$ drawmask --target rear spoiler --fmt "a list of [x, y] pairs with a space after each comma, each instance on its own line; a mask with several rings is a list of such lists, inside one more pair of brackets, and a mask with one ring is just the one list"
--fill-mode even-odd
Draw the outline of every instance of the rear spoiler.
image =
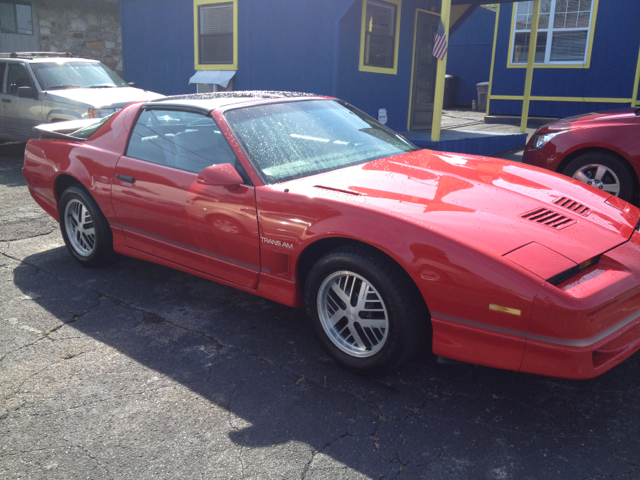
[[56, 122], [46, 124], [42, 124], [34, 127], [33, 130], [38, 134], [40, 138], [52, 138], [71, 139], [81, 141], [87, 140], [85, 138], [73, 136], [73, 133], [80, 129], [99, 122], [102, 118], [94, 118], [92, 119], [87, 119]]

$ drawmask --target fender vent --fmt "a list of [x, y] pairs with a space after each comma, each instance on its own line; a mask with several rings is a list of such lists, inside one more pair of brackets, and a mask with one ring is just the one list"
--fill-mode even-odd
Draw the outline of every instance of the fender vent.
[[576, 223], [578, 223], [575, 220], [553, 211], [545, 208], [540, 208], [521, 215], [520, 216], [521, 218], [541, 224], [558, 230], [563, 229]]
[[553, 202], [553, 203], [563, 208], [573, 211], [573, 212], [586, 217], [591, 213], [591, 209], [578, 202], [567, 197], [562, 196]]

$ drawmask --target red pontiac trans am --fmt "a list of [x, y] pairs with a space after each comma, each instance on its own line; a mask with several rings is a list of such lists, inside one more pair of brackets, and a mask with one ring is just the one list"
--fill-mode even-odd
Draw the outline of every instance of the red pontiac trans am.
[[332, 98], [273, 92], [233, 92], [173, 97], [132, 105], [105, 119], [37, 126], [40, 137], [27, 143], [23, 170], [34, 200], [61, 224], [61, 231], [71, 256], [86, 267], [103, 264], [116, 252], [165, 265], [250, 292], [293, 307], [304, 307], [321, 345], [336, 360], [352, 370], [369, 372], [394, 367], [411, 358], [428, 341], [436, 355], [493, 367], [568, 378], [591, 378], [608, 370], [640, 349], [640, 210], [610, 194], [537, 168], [491, 158], [421, 150], [352, 106]]
[[561, 119], [539, 128], [529, 141], [523, 156], [524, 163], [555, 171], [568, 176], [637, 205], [638, 200], [640, 169], [640, 108], [628, 108], [598, 113], [593, 113]]

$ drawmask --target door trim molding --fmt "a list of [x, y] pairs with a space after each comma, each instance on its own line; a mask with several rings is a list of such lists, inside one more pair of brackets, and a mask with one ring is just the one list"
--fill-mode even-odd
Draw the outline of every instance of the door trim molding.
[[116, 227], [121, 228], [126, 236], [126, 231], [130, 231], [149, 238], [171, 245], [175, 246], [197, 253], [249, 269], [256, 272], [260, 272], [261, 271], [260, 267], [246, 263], [194, 247], [146, 232], [120, 224], [114, 222], [110, 222], [110, 225]]

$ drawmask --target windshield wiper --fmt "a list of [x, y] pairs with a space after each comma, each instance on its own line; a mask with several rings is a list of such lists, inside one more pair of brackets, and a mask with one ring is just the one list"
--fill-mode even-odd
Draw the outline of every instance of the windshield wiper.
[[80, 86], [76, 85], [56, 85], [58, 86], [53, 86], [48, 88], [47, 90], [68, 89], [77, 88], [81, 88]]
[[117, 85], [109, 84], [99, 84], [95, 85], [92, 85], [86, 88], [115, 88], [116, 86]]

